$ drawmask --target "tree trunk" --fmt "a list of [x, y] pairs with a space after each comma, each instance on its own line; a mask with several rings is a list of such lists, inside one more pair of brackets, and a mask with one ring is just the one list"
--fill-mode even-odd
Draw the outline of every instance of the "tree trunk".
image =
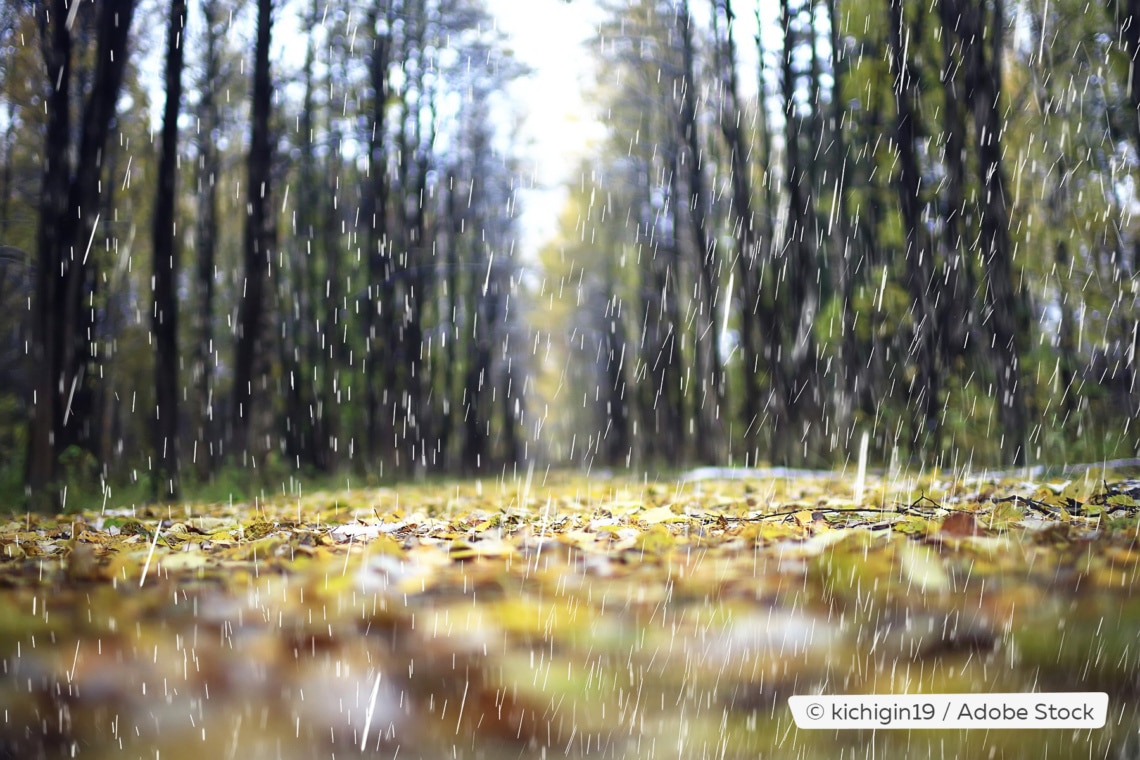
[[444, 211], [447, 232], [445, 243], [443, 314], [441, 320], [445, 360], [438, 383], [443, 395], [438, 446], [444, 464], [450, 467], [452, 460], [451, 443], [456, 426], [458, 405], [452, 403], [459, 388], [459, 363], [458, 358], [459, 330], [458, 319], [459, 297], [459, 246], [465, 224], [458, 205], [459, 188], [454, 169], [449, 169], [446, 182]]
[[203, 449], [195, 454], [200, 460], [196, 468], [200, 477], [209, 477], [222, 452], [214, 414], [214, 367], [217, 361], [213, 330], [214, 290], [214, 275], [218, 234], [218, 213], [217, 186], [220, 178], [221, 164], [216, 139], [221, 126], [220, 110], [214, 96], [214, 88], [219, 86], [221, 76], [220, 37], [214, 26], [219, 22], [220, 11], [216, 0], [207, 0], [202, 6], [205, 47], [199, 106], [200, 131], [198, 137], [198, 203], [196, 225], [197, 251], [195, 277], [198, 298], [192, 366], [197, 390], [197, 439]]
[[697, 332], [694, 349], [696, 358], [695, 407], [697, 458], [707, 463], [719, 463], [723, 458], [722, 415], [726, 414], [726, 380], [720, 354], [720, 321], [715, 318], [719, 287], [720, 263], [707, 228], [707, 197], [702, 168], [702, 155], [696, 110], [695, 56], [688, 0], [682, 0], [677, 9], [677, 25], [682, 44], [682, 80], [679, 85], [680, 97], [678, 125], [685, 150], [683, 161], [687, 195], [687, 202], [694, 252], [698, 260]]
[[831, 136], [833, 143], [832, 154], [838, 157], [839, 164], [834, 192], [836, 193], [834, 218], [838, 233], [832, 235], [836, 290], [840, 299], [840, 339], [837, 361], [839, 369], [836, 385], [835, 420], [839, 445], [850, 453], [854, 448], [852, 421], [856, 381], [859, 369], [855, 336], [854, 290], [855, 256], [847, 199], [848, 160], [845, 116], [846, 110], [843, 89], [847, 63], [839, 28], [840, 18], [837, 13], [836, 0], [827, 0], [831, 47], [833, 52], [833, 77], [831, 111]]
[[383, 33], [376, 29], [381, 22], [378, 5], [369, 20], [377, 35], [369, 64], [370, 80], [373, 92], [372, 130], [369, 146], [369, 174], [371, 181], [368, 191], [368, 200], [371, 219], [368, 254], [368, 275], [365, 328], [366, 338], [365, 382], [366, 388], [366, 449], [371, 463], [376, 464], [381, 458], [384, 420], [389, 418], [386, 409], [380, 408], [387, 396], [395, 370], [393, 358], [384, 348], [395, 342], [393, 312], [391, 249], [387, 226], [388, 186], [387, 167], [384, 145], [388, 92], [388, 70], [390, 54], [390, 6]]
[[716, 60], [723, 102], [720, 112], [720, 128], [730, 155], [732, 217], [731, 222], [736, 248], [735, 252], [741, 307], [740, 327], [742, 364], [742, 387], [745, 463], [754, 466], [758, 457], [760, 420], [762, 407], [758, 379], [761, 351], [757, 309], [759, 265], [758, 256], [760, 246], [752, 205], [752, 182], [747, 157], [749, 153], [741, 126], [742, 110], [739, 103], [735, 40], [733, 35], [735, 19], [730, 0], [713, 0], [711, 8], [715, 24], [719, 11], [723, 11], [725, 22], [724, 36], [716, 36]]
[[785, 112], [785, 186], [789, 207], [783, 237], [782, 251], [776, 253], [776, 269], [787, 270], [788, 314], [791, 319], [790, 330], [779, 343], [777, 362], [786, 363], [783, 406], [788, 411], [784, 419], [777, 419], [773, 431], [775, 456], [784, 463], [803, 461], [811, 426], [814, 422], [812, 411], [818, 401], [818, 374], [815, 370], [816, 351], [813, 326], [818, 309], [818, 265], [813, 237], [808, 227], [814, 216], [814, 201], [810, 184], [806, 183], [799, 147], [799, 121], [795, 112], [795, 87], [792, 63], [795, 48], [790, 0], [781, 0], [781, 24], [784, 40], [781, 68], [782, 95]]
[[[945, 284], [938, 307], [942, 352], [948, 362], [970, 351], [970, 338], [976, 326], [976, 312], [972, 303], [974, 288], [972, 271], [965, 253], [966, 205], [965, 199], [967, 126], [963, 107], [962, 78], [960, 61], [961, 47], [951, 33], [942, 33], [944, 104], [943, 132], [946, 140], [944, 165], [947, 173], [944, 218], [944, 247], [946, 252], [942, 277]], [[957, 15], [954, 9], [955, 0], [939, 0], [940, 21], [944, 29], [952, 29], [957, 22]]]
[[922, 431], [931, 430], [929, 445], [936, 453], [939, 447], [938, 421], [940, 376], [935, 349], [935, 318], [929, 293], [932, 277], [932, 256], [921, 217], [920, 177], [916, 147], [918, 114], [915, 106], [918, 84], [906, 55], [909, 33], [903, 18], [903, 0], [888, 0], [890, 62], [894, 77], [893, 87], [896, 109], [894, 131], [900, 169], [896, 186], [902, 219], [905, 242], [904, 250], [907, 288], [911, 297], [911, 316], [913, 323], [913, 335], [910, 354], [918, 368], [911, 389], [911, 396], [915, 406], [915, 443], [920, 449], [925, 448]]
[[164, 499], [177, 499], [179, 494], [179, 387], [177, 331], [178, 311], [177, 281], [178, 273], [175, 208], [177, 182], [178, 118], [182, 95], [183, 35], [185, 27], [186, 0], [171, 0], [166, 57], [166, 101], [164, 110], [153, 235], [153, 256], [154, 307], [151, 315], [155, 342], [155, 393], [156, 403], [153, 446], [159, 481], [155, 485], [155, 496]]
[[1129, 61], [1126, 89], [1133, 112], [1129, 128], [1131, 136], [1140, 143], [1140, 0], [1111, 0], [1107, 5], [1109, 13], [1115, 18], [1123, 50]]
[[[78, 148], [71, 150], [70, 88], [72, 75], [72, 38], [68, 22], [69, 6], [66, 0], [52, 0], [40, 20], [43, 53], [51, 90], [47, 98], [44, 166], [37, 237], [38, 259], [31, 353], [35, 370], [33, 412], [26, 466], [26, 483], [34, 492], [49, 485], [56, 477], [58, 456], [70, 446], [89, 447], [95, 437], [90, 418], [92, 395], [87, 371], [94, 312], [83, 305], [92, 277], [89, 255], [98, 221], [90, 211], [98, 207], [100, 178], [110, 125], [114, 117], [128, 55], [129, 29], [134, 10], [133, 0], [97, 5], [95, 68], [88, 97], [81, 111]], [[67, 159], [74, 152], [74, 167]]]
[[272, 0], [258, 0], [258, 15], [251, 113], [251, 140], [248, 158], [248, 211], [244, 234], [244, 283], [238, 311], [234, 387], [232, 456], [241, 456], [244, 464], [250, 454], [250, 431], [252, 420], [252, 394], [255, 364], [264, 350], [262, 338], [265, 305], [264, 297], [271, 261], [273, 238], [270, 196], [271, 147], [269, 129], [272, 87], [269, 62], [273, 5]]
[[[1002, 163], [1002, 121], [999, 109], [1004, 12], [1002, 0], [993, 0], [992, 19], [987, 19], [987, 0], [953, 0], [957, 25], [945, 31], [955, 30], [962, 46], [967, 93], [973, 107], [975, 140], [983, 191], [981, 214], [981, 250], [987, 278], [984, 301], [992, 340], [992, 352], [997, 394], [996, 403], [1002, 428], [1002, 455], [1006, 462], [1018, 467], [1025, 463], [1028, 420], [1020, 369], [1017, 330], [1022, 303], [1021, 295], [1014, 286], [1009, 235], [1009, 216]], [[986, 39], [992, 44], [987, 52]]]

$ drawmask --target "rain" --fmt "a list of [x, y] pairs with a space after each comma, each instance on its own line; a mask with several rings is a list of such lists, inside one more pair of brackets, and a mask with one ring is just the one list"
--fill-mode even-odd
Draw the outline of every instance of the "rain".
[[42, 0], [0, 6], [0, 572], [0, 758], [611, 758], [1132, 757], [1140, 753], [1140, 596], [1140, 434], [1137, 173], [1140, 168], [1140, 9], [1113, 0], [719, 0]]

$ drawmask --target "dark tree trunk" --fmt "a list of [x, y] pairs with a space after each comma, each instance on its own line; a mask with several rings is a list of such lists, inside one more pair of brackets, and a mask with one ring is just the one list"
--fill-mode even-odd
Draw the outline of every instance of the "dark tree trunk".
[[[368, 296], [366, 304], [366, 354], [365, 371], [366, 399], [366, 449], [372, 464], [378, 463], [382, 455], [382, 439], [386, 441], [384, 422], [391, 418], [386, 409], [380, 407], [387, 399], [395, 373], [395, 360], [388, 349], [395, 341], [391, 246], [387, 225], [388, 189], [387, 165], [384, 145], [388, 92], [388, 72], [391, 42], [389, 38], [391, 14], [389, 5], [388, 17], [383, 20], [385, 31], [377, 33], [369, 64], [370, 80], [373, 92], [372, 128], [369, 146], [369, 175], [371, 180], [367, 195], [371, 219], [368, 255]], [[376, 29], [381, 22], [378, 5], [370, 18], [371, 28]]]
[[[1131, 112], [1127, 131], [1136, 147], [1140, 149], [1140, 0], [1112, 0], [1108, 4], [1108, 10], [1115, 18], [1124, 52], [1128, 59], [1128, 77], [1126, 85]], [[1133, 309], [1130, 334], [1126, 339], [1127, 372], [1129, 380], [1129, 402], [1134, 413], [1140, 391], [1137, 387], [1136, 377], [1140, 372], [1140, 357], [1137, 352], [1140, 347], [1140, 318]], [[1133, 243], [1134, 257], [1140, 250], [1140, 239]]]
[[[339, 436], [342, 429], [336, 410], [340, 408], [339, 389], [341, 385], [340, 373], [346, 359], [343, 344], [338, 348], [337, 336], [344, 334], [341, 320], [342, 286], [340, 244], [341, 171], [344, 163], [341, 150], [342, 136], [334, 121], [332, 113], [333, 104], [330, 98], [325, 104], [327, 117], [329, 153], [321, 180], [324, 191], [322, 201], [317, 208], [321, 230], [319, 250], [323, 251], [321, 276], [315, 278], [317, 291], [314, 303], [323, 299], [322, 328], [314, 338], [314, 352], [320, 354], [316, 365], [321, 371], [321, 378], [317, 416], [321, 423], [323, 461], [325, 470], [334, 470], [340, 460]], [[330, 64], [324, 89], [328, 91], [335, 76]]]
[[447, 234], [445, 241], [444, 282], [444, 312], [441, 319], [445, 359], [438, 383], [443, 395], [438, 445], [444, 465], [451, 465], [451, 443], [456, 426], [458, 405], [452, 402], [459, 389], [459, 363], [458, 356], [459, 334], [458, 318], [459, 296], [459, 247], [464, 228], [463, 217], [459, 209], [457, 179], [453, 170], [449, 170], [445, 190], [445, 214]]
[[272, 87], [269, 60], [273, 4], [272, 0], [259, 0], [251, 114], [251, 139], [247, 165], [248, 171], [248, 212], [244, 234], [244, 283], [238, 311], [234, 387], [232, 456], [247, 458], [250, 454], [250, 430], [252, 422], [252, 394], [256, 362], [262, 357], [265, 302], [265, 293], [271, 260], [273, 240], [273, 223], [270, 210], [271, 150], [269, 127]]
[[[619, 267], [613, 257], [607, 257], [603, 293], [605, 299], [602, 344], [603, 377], [605, 384], [601, 397], [604, 403], [600, 410], [603, 416], [601, 428], [604, 445], [604, 459], [610, 467], [627, 467], [631, 464], [633, 440], [630, 402], [627, 398], [627, 353], [631, 354], [626, 326], [625, 305], [615, 288], [621, 277]], [[622, 242], [607, 232], [612, 228], [607, 225], [602, 228], [607, 236], [606, 246], [613, 251]], [[611, 218], [614, 210], [607, 197], [600, 219], [605, 220]]]
[[1133, 111], [1129, 126], [1129, 133], [1140, 145], [1140, 0], [1110, 0], [1107, 6], [1117, 25], [1119, 33], [1119, 38], [1129, 62], [1126, 86], [1129, 101], [1132, 106]]
[[696, 109], [696, 82], [692, 23], [687, 0], [682, 0], [677, 9], [677, 25], [682, 44], [682, 79], [679, 85], [680, 98], [678, 124], [684, 150], [682, 162], [687, 193], [687, 203], [694, 253], [698, 260], [697, 330], [694, 347], [696, 376], [693, 381], [695, 408], [697, 459], [711, 464], [723, 460], [722, 415], [727, 413], [725, 406], [727, 385], [720, 353], [720, 321], [715, 318], [719, 290], [720, 262], [706, 226], [708, 201], [702, 169], [702, 155]]
[[[787, 415], [784, 389], [786, 384], [782, 364], [780, 311], [776, 302], [777, 291], [772, 285], [776, 276], [773, 265], [775, 231], [773, 222], [777, 205], [771, 133], [769, 126], [765, 84], [766, 80], [765, 51], [762, 35], [759, 31], [755, 38], [757, 53], [757, 69], [760, 97], [757, 104], [757, 130], [760, 142], [760, 157], [763, 182], [762, 192], [763, 204], [759, 216], [757, 270], [754, 274], [755, 285], [753, 310], [758, 319], [760, 332], [759, 345], [762, 360], [768, 371], [767, 402], [759, 407], [767, 410], [754, 422], [750, 420], [748, 426], [754, 426], [758, 436], [767, 419], [770, 428], [767, 449], [769, 460], [777, 457], [775, 429]], [[758, 30], [763, 28], [757, 7], [756, 19]]]
[[26, 469], [26, 484], [35, 492], [50, 484], [56, 477], [58, 456], [70, 446], [89, 447], [96, 436], [91, 428], [92, 392], [87, 372], [94, 313], [83, 305], [92, 280], [90, 253], [98, 221], [92, 211], [99, 206], [99, 185], [108, 135], [115, 112], [128, 55], [129, 29], [134, 10], [133, 0], [97, 4], [95, 68], [88, 97], [83, 107], [74, 165], [69, 164], [72, 123], [70, 113], [72, 66], [72, 38], [68, 23], [69, 5], [65, 0], [51, 0], [40, 18], [42, 48], [51, 90], [47, 98], [44, 167], [37, 238], [38, 259], [31, 353], [34, 370], [34, 401]]
[[[965, 199], [967, 126], [963, 105], [961, 62], [961, 47], [952, 34], [942, 33], [944, 104], [943, 131], [946, 141], [944, 165], [947, 173], [943, 220], [945, 229], [944, 242], [945, 251], [942, 296], [938, 304], [941, 350], [947, 361], [964, 354], [970, 349], [970, 337], [975, 327], [975, 310], [972, 302], [974, 290], [973, 275], [965, 253], [966, 205]], [[954, 7], [956, 0], [939, 0], [940, 21], [944, 29], [952, 29], [958, 20]]]
[[222, 452], [215, 419], [214, 378], [217, 350], [214, 344], [213, 322], [214, 298], [214, 275], [218, 234], [218, 212], [217, 189], [221, 167], [216, 141], [221, 124], [220, 110], [214, 96], [214, 88], [219, 86], [221, 76], [220, 35], [215, 27], [219, 21], [220, 11], [216, 0], [207, 0], [202, 6], [205, 47], [199, 106], [200, 131], [198, 138], [199, 163], [198, 167], [197, 246], [195, 278], [198, 298], [192, 368], [197, 390], [197, 439], [203, 450], [194, 452], [199, 476], [208, 478]]
[[403, 334], [406, 404], [408, 469], [422, 472], [426, 466], [430, 414], [425, 399], [429, 390], [425, 369], [424, 319], [432, 285], [426, 211], [430, 149], [434, 137], [434, 118], [429, 120], [429, 133], [425, 139], [423, 127], [425, 108], [432, 108], [431, 96], [425, 92], [426, 72], [430, 64], [426, 52], [428, 19], [425, 4], [420, 0], [412, 6], [409, 32], [406, 36], [404, 58], [416, 61], [416, 74], [411, 83], [416, 99], [410, 103], [405, 92], [404, 118], [401, 123], [402, 181], [404, 196], [402, 200], [406, 282]]
[[[1065, 413], [1065, 421], [1072, 419], [1078, 408], [1074, 379], [1076, 375], [1077, 365], [1073, 307], [1066, 287], [1059, 285], [1060, 317], [1057, 334], [1058, 363], [1057, 367], [1061, 398], [1061, 406]], [[1069, 271], [1070, 255], [1066, 238], [1062, 234], [1055, 243], [1054, 258], [1058, 274]]]
[[840, 446], [850, 452], [853, 447], [853, 430], [851, 424], [859, 365], [855, 336], [854, 288], [855, 256], [847, 199], [848, 160], [846, 110], [843, 87], [847, 66], [835, 0], [827, 0], [831, 47], [833, 52], [833, 75], [830, 134], [833, 145], [832, 152], [838, 159], [836, 184], [835, 217], [836, 232], [832, 236], [834, 274], [836, 290], [841, 301], [840, 310], [841, 320], [835, 405], [836, 409], [835, 422]]
[[[742, 111], [739, 100], [734, 29], [735, 18], [730, 0], [713, 0], [712, 9], [714, 24], [723, 12], [725, 31], [716, 38], [716, 61], [723, 101], [719, 120], [720, 128], [730, 155], [732, 217], [731, 222], [736, 248], [735, 252], [741, 313], [740, 326], [742, 363], [741, 387], [744, 434], [745, 462], [754, 466], [758, 457], [760, 421], [762, 402], [758, 380], [761, 352], [758, 318], [759, 280], [759, 264], [758, 257], [760, 245], [752, 201], [751, 170], [747, 160], [749, 153], [741, 126]], [[758, 106], [763, 107], [762, 97]]]
[[666, 154], [670, 203], [668, 208], [670, 231], [663, 238], [659, 291], [662, 295], [664, 330], [662, 348], [665, 358], [663, 366], [667, 374], [662, 385], [662, 399], [656, 403], [664, 404], [663, 415], [670, 439], [666, 461], [685, 461], [692, 456], [692, 435], [700, 409], [691, 409], [690, 403], [699, 403], [699, 397], [692, 392], [692, 374], [700, 375], [703, 367], [699, 360], [700, 352], [693, 351], [693, 357], [687, 357], [683, 349], [685, 321], [681, 313], [682, 274], [685, 248], [682, 241], [683, 219], [680, 207], [684, 197], [681, 187], [682, 159], [683, 147], [674, 140], [661, 148]]
[[[464, 428], [463, 465], [467, 473], [478, 473], [489, 464], [489, 423], [490, 411], [484, 397], [490, 385], [492, 313], [488, 313], [488, 299], [480, 281], [474, 274], [468, 278], [464, 306], [473, 319], [463, 384]], [[489, 265], [489, 253], [480, 231], [471, 229], [471, 259], [478, 270]], [[482, 197], [484, 190], [480, 180], [473, 176], [469, 180], [473, 185], [470, 197], [473, 209], [480, 210], [486, 207]], [[477, 157], [487, 148], [486, 142], [477, 139], [473, 151]]]
[[[913, 334], [910, 354], [918, 368], [911, 389], [911, 397], [915, 407], [915, 431], [930, 430], [929, 446], [937, 453], [939, 445], [938, 428], [940, 371], [936, 361], [935, 330], [935, 316], [929, 292], [932, 278], [932, 256], [921, 214], [920, 178], [916, 145], [918, 134], [918, 116], [916, 106], [918, 83], [906, 54], [909, 33], [903, 17], [903, 0], [888, 0], [889, 48], [896, 110], [894, 132], [900, 168], [896, 186], [903, 224], [906, 282], [911, 298], [911, 316], [913, 323]], [[924, 434], [916, 432], [914, 443], [921, 449], [925, 447]]]
[[178, 264], [175, 211], [177, 183], [178, 118], [182, 96], [183, 35], [185, 27], [186, 0], [172, 0], [167, 41], [165, 82], [166, 94], [161, 141], [161, 149], [153, 233], [153, 249], [154, 307], [151, 316], [155, 342], [155, 393], [156, 403], [153, 446], [159, 476], [155, 496], [162, 499], [177, 499], [179, 494], [179, 416], [178, 347], [177, 343], [178, 301], [177, 292]]
[[[818, 402], [818, 374], [815, 370], [816, 351], [813, 326], [818, 309], [818, 264], [814, 242], [809, 226], [814, 216], [814, 201], [810, 185], [806, 180], [799, 145], [799, 120], [796, 114], [793, 62], [795, 47], [790, 0], [781, 0], [781, 21], [784, 43], [781, 65], [782, 98], [785, 112], [785, 185], [789, 206], [783, 237], [783, 249], [776, 253], [775, 268], [787, 270], [787, 285], [776, 290], [786, 289], [789, 297], [786, 317], [791, 317], [790, 329], [780, 342], [776, 362], [784, 365], [782, 386], [784, 418], [777, 417], [773, 430], [775, 457], [782, 462], [803, 461], [810, 428], [814, 421], [812, 412]], [[774, 331], [778, 336], [781, 332], [778, 327]]]
[[[985, 305], [993, 347], [992, 352], [997, 394], [996, 403], [1002, 428], [1002, 454], [1005, 461], [1019, 467], [1025, 463], [1028, 419], [1019, 361], [1017, 338], [1022, 299], [1014, 284], [1009, 235], [1009, 214], [1002, 163], [1002, 122], [999, 106], [1004, 13], [1002, 0], [955, 0], [949, 16], [957, 19], [957, 24], [946, 32], [955, 31], [962, 47], [967, 94], [973, 107], [975, 142], [983, 193], [981, 212], [981, 252], [986, 272]], [[992, 1], [992, 12], [986, 12]]]
[[[288, 317], [283, 320], [280, 356], [284, 383], [284, 432], [285, 454], [298, 469], [306, 465], [319, 467], [318, 400], [315, 389], [319, 373], [320, 356], [314, 345], [320, 339], [310, 331], [315, 319], [314, 252], [315, 223], [321, 197], [314, 157], [314, 92], [315, 38], [309, 34], [302, 69], [303, 92], [301, 113], [297, 121], [298, 169], [299, 181], [292, 239], [285, 247], [288, 251], [288, 268], [280, 273], [281, 302]], [[315, 1], [309, 8], [305, 24], [311, 28], [319, 22], [320, 5]]]
[[[612, 287], [607, 287], [606, 314], [609, 326], [604, 338], [605, 390], [606, 403], [604, 408], [603, 437], [605, 441], [605, 459], [610, 466], [617, 467], [629, 466], [631, 459], [632, 436], [629, 406], [626, 396], [627, 386], [625, 365], [628, 341], [623, 316], [621, 312], [621, 299], [612, 292]], [[610, 284], [616, 279], [609, 279]]]

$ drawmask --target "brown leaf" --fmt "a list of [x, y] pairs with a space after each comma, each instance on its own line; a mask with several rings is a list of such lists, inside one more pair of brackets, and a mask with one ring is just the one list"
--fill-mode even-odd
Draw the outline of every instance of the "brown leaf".
[[956, 512], [949, 515], [943, 522], [939, 531], [945, 536], [961, 537], [982, 535], [982, 531], [978, 525], [976, 520], [973, 514], [965, 512]]

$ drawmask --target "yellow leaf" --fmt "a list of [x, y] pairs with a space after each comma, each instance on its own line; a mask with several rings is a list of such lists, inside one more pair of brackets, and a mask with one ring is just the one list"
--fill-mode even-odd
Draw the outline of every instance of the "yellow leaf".
[[639, 521], [649, 525], [653, 525], [668, 522], [684, 522], [688, 520], [687, 516], [675, 514], [670, 506], [661, 506], [644, 511], [638, 517]]
[[918, 544], [912, 541], [904, 541], [899, 549], [899, 559], [903, 577], [922, 593], [950, 591], [951, 581], [938, 554], [928, 546]]
[[634, 548], [649, 554], [659, 554], [667, 551], [675, 545], [676, 539], [664, 525], [657, 524], [650, 527], [639, 536], [634, 543]]

